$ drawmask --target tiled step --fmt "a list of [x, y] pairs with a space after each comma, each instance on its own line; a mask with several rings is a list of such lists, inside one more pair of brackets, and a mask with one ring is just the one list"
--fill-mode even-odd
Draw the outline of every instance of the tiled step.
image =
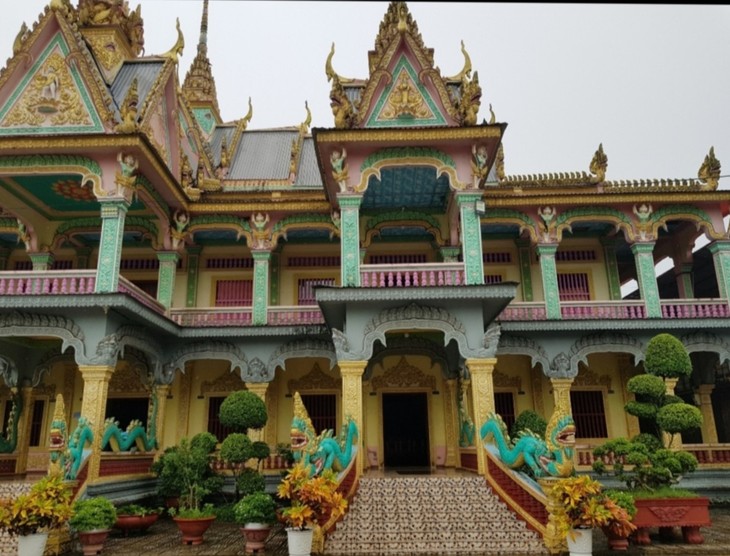
[[482, 477], [434, 476], [363, 478], [348, 513], [327, 540], [325, 553], [345, 556], [349, 554], [407, 555], [430, 554], [457, 555], [483, 555], [512, 553], [531, 554], [548, 554], [541, 538], [527, 527], [493, 492]]

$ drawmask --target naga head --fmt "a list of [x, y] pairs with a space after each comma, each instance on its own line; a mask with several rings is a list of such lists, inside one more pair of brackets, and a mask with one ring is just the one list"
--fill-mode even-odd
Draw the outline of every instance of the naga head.
[[546, 441], [547, 453], [542, 455], [539, 459], [540, 464], [550, 476], [568, 477], [573, 473], [573, 455], [575, 444], [576, 427], [572, 415], [557, 407], [547, 425], [546, 434]]
[[55, 408], [49, 436], [49, 450], [53, 452], [57, 451], [61, 451], [66, 448], [67, 434], [67, 427], [65, 415], [65, 409], [63, 397], [61, 394], [57, 394]]
[[312, 453], [316, 451], [317, 447], [314, 442], [316, 438], [316, 433], [313, 425], [299, 393], [297, 391], [294, 395], [294, 415], [292, 422], [290, 435], [291, 441], [291, 448], [296, 461], [300, 460], [304, 452]]

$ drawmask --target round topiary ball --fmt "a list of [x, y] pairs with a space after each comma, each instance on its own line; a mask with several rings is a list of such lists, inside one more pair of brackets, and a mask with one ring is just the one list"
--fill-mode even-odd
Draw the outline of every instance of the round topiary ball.
[[219, 416], [221, 424], [238, 432], [247, 433], [249, 429], [259, 429], [265, 427], [267, 420], [267, 412], [265, 403], [259, 396], [248, 390], [241, 390], [230, 393], [221, 404]]
[[673, 434], [679, 433], [701, 427], [703, 420], [701, 412], [697, 407], [684, 403], [674, 403], [662, 407], [658, 410], [656, 418], [657, 423], [662, 429], [668, 433]]
[[686, 348], [679, 339], [672, 335], [667, 333], [663, 333], [655, 336], [650, 340], [647, 346], [644, 365], [647, 372], [664, 378], [679, 378], [683, 376], [689, 376], [692, 371], [692, 364]]

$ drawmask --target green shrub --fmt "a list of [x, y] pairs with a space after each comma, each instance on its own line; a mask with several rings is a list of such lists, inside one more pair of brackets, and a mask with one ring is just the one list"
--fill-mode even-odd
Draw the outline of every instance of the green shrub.
[[667, 333], [655, 335], [649, 342], [646, 349], [644, 366], [647, 373], [665, 378], [679, 378], [690, 375], [692, 371], [692, 364], [688, 353], [682, 342], [672, 335]]
[[276, 503], [271, 495], [262, 492], [257, 492], [243, 497], [235, 506], [234, 510], [236, 522], [242, 525], [249, 523], [256, 523], [273, 524], [276, 520]]
[[69, 522], [70, 526], [77, 531], [83, 532], [109, 529], [116, 523], [117, 515], [116, 509], [112, 503], [106, 498], [98, 495], [97, 497], [82, 499], [75, 502], [73, 506], [73, 514]]
[[202, 432], [194, 435], [190, 441], [190, 444], [193, 449], [199, 449], [208, 454], [210, 454], [216, 450], [217, 442], [217, 438], [212, 434], [208, 432]]
[[265, 403], [259, 396], [248, 390], [241, 390], [230, 393], [221, 404], [219, 416], [221, 424], [234, 430], [246, 434], [249, 429], [259, 429], [264, 427], [267, 421], [267, 412]]
[[662, 407], [657, 411], [656, 420], [661, 429], [670, 434], [675, 434], [701, 427], [703, 420], [701, 412], [697, 407], [684, 403], [673, 403]]
[[240, 433], [230, 433], [224, 440], [221, 445], [220, 454], [221, 459], [229, 463], [236, 464], [242, 464], [252, 457], [253, 453], [252, 443], [246, 434]]
[[531, 410], [523, 410], [517, 417], [511, 428], [510, 435], [512, 439], [516, 439], [521, 431], [529, 430], [543, 438], [544, 438], [547, 425], [547, 421], [539, 414]]
[[627, 492], [613, 489], [609, 489], [604, 491], [607, 496], [626, 511], [631, 518], [635, 517], [637, 510], [634, 497], [632, 494]]
[[630, 392], [640, 396], [644, 396], [657, 401], [662, 399], [666, 392], [666, 385], [664, 381], [661, 377], [644, 373], [633, 377], [627, 382], [627, 388]]
[[252, 443], [252, 458], [257, 460], [260, 462], [265, 459], [269, 457], [271, 452], [270, 448], [267, 443], [261, 441], [257, 441]]
[[266, 486], [265, 479], [260, 473], [253, 469], [245, 468], [237, 478], [236, 480], [236, 484], [238, 495], [242, 497], [257, 492], [263, 492]]

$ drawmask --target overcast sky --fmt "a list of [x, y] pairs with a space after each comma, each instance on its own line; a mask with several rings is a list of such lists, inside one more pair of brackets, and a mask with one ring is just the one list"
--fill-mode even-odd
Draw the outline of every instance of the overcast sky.
[[[588, 170], [589, 161], [601, 141], [608, 158], [608, 178], [693, 178], [711, 145], [723, 165], [723, 175], [730, 174], [730, 6], [470, 3], [408, 3], [427, 47], [435, 49], [435, 63], [446, 76], [457, 74], [464, 64], [459, 41], [464, 40], [484, 93], [479, 119], [489, 119], [488, 103], [492, 104], [498, 121], [509, 123], [504, 138], [507, 174]], [[336, 44], [333, 68], [344, 77], [368, 78], [367, 60], [388, 2], [267, 2], [211, 0], [208, 45], [223, 119], [232, 120], [245, 115], [249, 95], [255, 110], [250, 129], [296, 125], [305, 120], [305, 99], [313, 112], [313, 127], [333, 126], [324, 66], [332, 41]], [[142, 4], [147, 55], [167, 52], [176, 40], [175, 19], [179, 16], [186, 44], [178, 69], [181, 83], [196, 52], [203, 0], [129, 0], [132, 7]], [[41, 0], [0, 0], [0, 64], [10, 56], [14, 37], [23, 21], [31, 25], [48, 2]], [[730, 189], [730, 178], [725, 178], [720, 187]]]

